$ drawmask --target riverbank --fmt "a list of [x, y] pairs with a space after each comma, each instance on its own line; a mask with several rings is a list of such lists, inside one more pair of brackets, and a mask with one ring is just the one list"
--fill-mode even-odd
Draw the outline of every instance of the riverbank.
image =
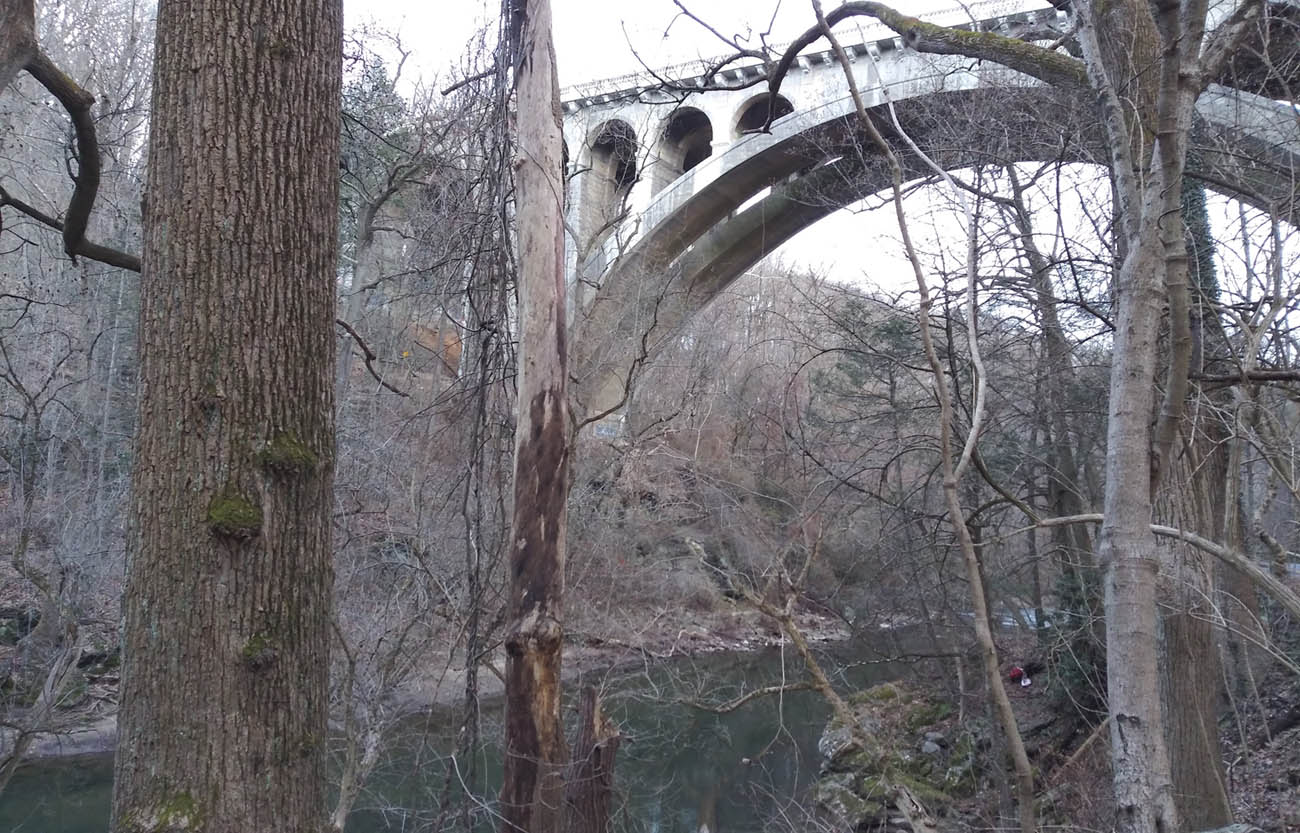
[[[663, 658], [654, 658], [639, 645], [580, 646], [583, 636], [575, 632], [568, 663], [570, 683], [599, 686], [608, 718], [616, 722], [623, 740], [615, 766], [621, 817], [655, 825], [663, 833], [696, 833], [705, 821], [712, 830], [759, 830], [773, 819], [806, 806], [807, 788], [818, 773], [817, 743], [830, 713], [819, 693], [799, 688], [738, 702], [743, 694], [801, 680], [798, 657], [790, 647], [762, 647], [780, 643], [762, 632], [731, 632], [726, 621], [713, 636], [730, 639], [741, 650], [712, 650], [722, 639], [694, 650], [700, 635], [691, 622], [679, 620], [677, 628], [643, 636]], [[484, 825], [490, 825], [491, 799], [499, 789], [503, 716], [501, 698], [484, 696], [480, 716], [480, 734], [472, 775], [468, 769], [449, 767], [459, 740], [462, 712], [457, 698], [450, 708], [415, 713], [393, 722], [364, 798], [348, 821], [348, 833], [375, 833], [432, 826], [451, 789], [454, 801], [468, 790]], [[112, 789], [112, 753], [35, 761], [19, 770], [0, 802], [0, 830], [37, 830], [46, 833], [104, 833]], [[828, 674], [847, 692], [902, 675], [902, 666], [882, 662], [867, 639], [832, 639], [834, 630], [826, 629], [818, 650]], [[337, 766], [343, 749], [334, 737], [331, 747], [332, 766]], [[565, 699], [573, 703], [576, 685], [569, 685]]]
[[[738, 607], [710, 613], [664, 612], [634, 627], [611, 628], [603, 634], [580, 628], [567, 635], [564, 658], [565, 683], [623, 674], [659, 661], [726, 653], [748, 653], [782, 645], [785, 639], [779, 630], [759, 613]], [[59, 730], [41, 734], [31, 743], [24, 760], [35, 761], [111, 753], [117, 741], [116, 710], [104, 704], [116, 704], [116, 682], [87, 705], [61, 714]], [[466, 672], [458, 656], [432, 656], [428, 672], [415, 675], [389, 695], [388, 706], [401, 715], [459, 707], [466, 693]], [[846, 640], [851, 635], [841, 621], [810, 613], [798, 613], [794, 618], [810, 643], [823, 644]], [[480, 702], [492, 703], [504, 697], [504, 649], [499, 649], [479, 668], [478, 683]]]

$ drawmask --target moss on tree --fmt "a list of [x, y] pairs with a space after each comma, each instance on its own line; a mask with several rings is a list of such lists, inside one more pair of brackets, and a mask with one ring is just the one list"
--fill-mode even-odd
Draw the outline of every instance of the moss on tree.
[[255, 537], [260, 534], [263, 520], [261, 508], [247, 498], [232, 489], [228, 488], [214, 497], [209, 506], [206, 518], [209, 528], [217, 535], [241, 540]]
[[241, 657], [245, 666], [254, 671], [261, 670], [270, 666], [278, 656], [277, 646], [273, 638], [265, 632], [260, 632], [252, 635], [241, 649]]
[[[837, 718], [831, 719], [819, 745], [824, 756], [823, 773], [814, 792], [818, 805], [856, 829], [884, 829], [895, 805], [909, 794], [932, 812], [945, 813], [954, 803], [956, 797], [973, 794], [977, 781], [974, 764], [975, 742], [970, 733], [952, 724], [952, 705], [899, 683], [883, 683], [850, 695], [854, 718], [863, 731], [853, 738]], [[929, 753], [918, 749], [932, 727], [958, 740], [946, 753], [947, 740], [940, 740], [940, 749]]]
[[126, 819], [125, 830], [131, 833], [181, 833], [185, 831], [196, 831], [204, 828], [205, 814], [189, 792], [179, 792], [161, 801], [149, 811], [132, 813]]
[[264, 470], [281, 474], [306, 474], [315, 471], [320, 463], [320, 458], [293, 432], [284, 432], [274, 436], [256, 455], [257, 462]]

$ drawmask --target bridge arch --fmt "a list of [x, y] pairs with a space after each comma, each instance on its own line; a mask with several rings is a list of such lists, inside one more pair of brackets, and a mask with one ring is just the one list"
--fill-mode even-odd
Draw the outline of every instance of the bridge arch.
[[791, 114], [795, 109], [791, 101], [783, 95], [778, 94], [773, 104], [771, 94], [763, 93], [751, 98], [739, 107], [733, 127], [733, 133], [735, 137], [761, 132], [768, 123], [770, 114], [772, 121]]
[[585, 171], [582, 178], [580, 201], [581, 215], [579, 226], [584, 239], [594, 239], [606, 236], [612, 229], [612, 224], [621, 216], [624, 203], [640, 175], [639, 164], [639, 145], [635, 129], [626, 121], [614, 117], [598, 125], [587, 138], [579, 164]]
[[[809, 55], [812, 69], [793, 78], [792, 98], [807, 102], [772, 125], [768, 133], [741, 133], [728, 143], [714, 143], [715, 153], [652, 196], [628, 227], [622, 250], [607, 268], [581, 270], [588, 285], [598, 287], [575, 324], [574, 401], [580, 412], [599, 412], [618, 403], [633, 367], [750, 266], [798, 232], [839, 208], [887, 187], [889, 179], [882, 162], [860, 132], [838, 65]], [[886, 104], [892, 101], [906, 132], [946, 169], [993, 163], [1059, 160], [1066, 163], [1109, 163], [1093, 100], [1086, 91], [1049, 87], [1004, 68], [946, 57], [866, 44], [854, 50], [873, 59], [853, 64], [866, 105], [887, 135], [893, 130]], [[1274, 211], [1293, 224], [1300, 218], [1300, 120], [1294, 107], [1225, 87], [1211, 87], [1200, 99], [1189, 154], [1189, 173], [1219, 192]], [[719, 124], [727, 113], [768, 112], [761, 95], [732, 92], [701, 94], [690, 101]], [[927, 174], [914, 156], [903, 156], [909, 179]], [[840, 83], [819, 74], [823, 65]], [[637, 106], [654, 106], [646, 98], [637, 98]]]
[[688, 171], [692, 170], [713, 153], [714, 130], [711, 119], [704, 111], [694, 107], [683, 106], [675, 109], [664, 121], [655, 155], [654, 179], [651, 193], [657, 193]]
[[[1109, 161], [1097, 122], [1080, 120], [1090, 111], [1070, 106], [1058, 90], [1036, 86], [1013, 94], [989, 89], [935, 94], [910, 101], [897, 111], [906, 132], [949, 171], [984, 164], [1052, 161], [1108, 166]], [[744, 272], [799, 233], [835, 211], [888, 189], [892, 178], [882, 160], [858, 141], [836, 156], [798, 171], [772, 186], [764, 197], [728, 213], [677, 254], [668, 271], [671, 280], [688, 290], [692, 311], [700, 308]], [[1260, 97], [1214, 87], [1203, 96], [1189, 150], [1187, 174], [1216, 192], [1278, 215], [1283, 221], [1300, 225], [1300, 111]], [[913, 154], [902, 155], [906, 179], [928, 177], [932, 172]], [[981, 119], [989, 112], [1000, 112], [1013, 128], [991, 132], [981, 129]], [[954, 135], [963, 136], [965, 148], [944, 140]]]

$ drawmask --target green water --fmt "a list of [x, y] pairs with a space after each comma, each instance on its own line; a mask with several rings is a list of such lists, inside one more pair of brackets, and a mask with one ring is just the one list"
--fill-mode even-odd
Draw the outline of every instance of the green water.
[[[602, 689], [606, 712], [619, 724], [623, 739], [615, 764], [615, 830], [655, 833], [696, 833], [705, 822], [712, 831], [758, 831], [778, 816], [796, 824], [802, 817], [801, 794], [819, 767], [816, 743], [827, 717], [827, 708], [816, 693], [800, 692], [759, 699], [725, 715], [690, 706], [691, 701], [723, 703], [759, 686], [802, 679], [802, 669], [793, 653], [772, 650], [746, 654], [725, 654], [649, 665], [641, 670], [587, 676], [582, 682]], [[476, 829], [494, 829], [493, 801], [500, 778], [500, 706], [492, 703], [482, 710], [483, 745], [470, 759], [452, 760], [460, 714], [447, 711], [411, 716], [393, 731], [386, 744], [387, 755], [358, 801], [348, 824], [349, 833], [427, 830], [455, 825], [468, 816]], [[19, 772], [0, 799], [0, 833], [102, 833], [106, 830], [111, 788], [111, 756], [94, 756], [32, 765]], [[896, 666], [854, 662], [860, 652], [840, 644], [825, 651], [824, 662], [847, 690], [898, 676]]]

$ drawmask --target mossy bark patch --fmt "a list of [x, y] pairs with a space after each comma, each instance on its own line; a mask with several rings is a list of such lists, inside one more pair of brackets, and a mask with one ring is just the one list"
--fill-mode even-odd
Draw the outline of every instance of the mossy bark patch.
[[150, 811], [132, 813], [127, 819], [126, 829], [132, 833], [182, 833], [182, 831], [197, 831], [203, 828], [205, 815], [189, 792], [180, 792], [161, 802]]
[[225, 490], [214, 497], [209, 506], [206, 518], [208, 524], [213, 533], [226, 537], [242, 540], [255, 537], [261, 533], [263, 515], [260, 507], [245, 497], [232, 490]]
[[270, 666], [277, 659], [278, 651], [274, 639], [266, 633], [257, 633], [250, 637], [241, 650], [241, 657], [245, 666], [254, 671], [262, 670]]
[[285, 432], [275, 435], [256, 455], [257, 463], [266, 471], [282, 474], [308, 474], [316, 470], [320, 463], [320, 457], [293, 432]]

